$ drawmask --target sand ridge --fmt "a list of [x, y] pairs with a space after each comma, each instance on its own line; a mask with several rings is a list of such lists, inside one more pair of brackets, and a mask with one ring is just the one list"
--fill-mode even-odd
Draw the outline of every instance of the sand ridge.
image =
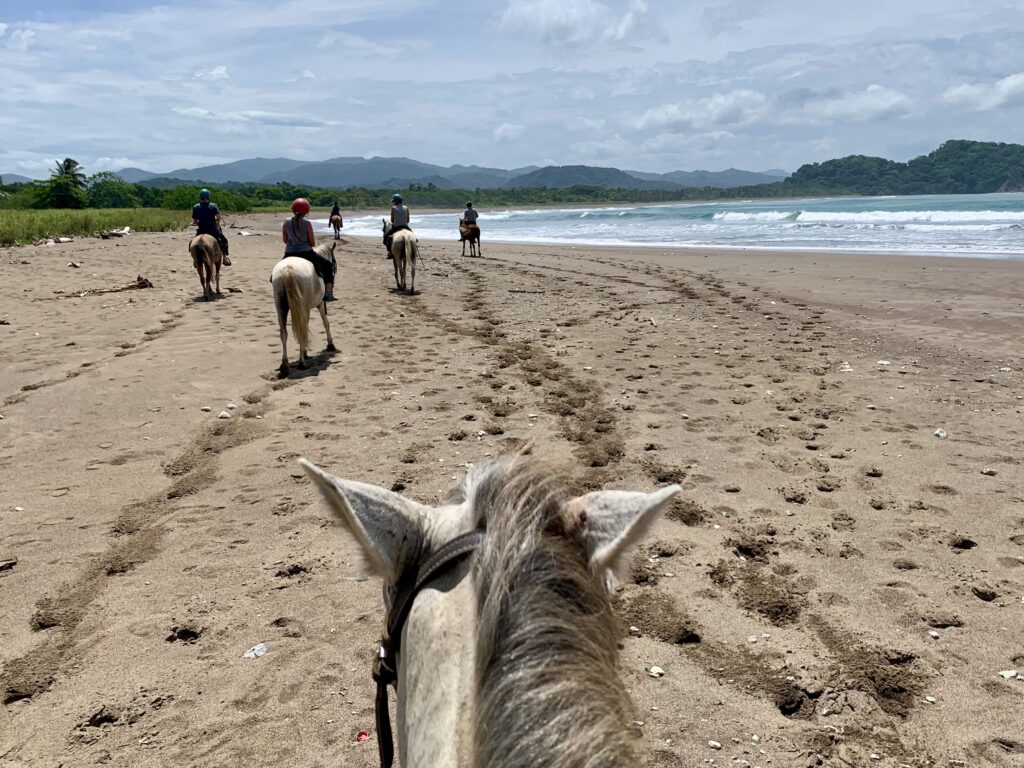
[[[183, 232], [0, 251], [2, 353], [0, 539], [0, 594], [6, 620], [0, 628], [0, 765], [376, 765], [375, 747], [355, 737], [373, 726], [369, 665], [380, 620], [379, 585], [360, 576], [357, 553], [331, 524], [294, 459], [304, 455], [342, 475], [394, 488], [425, 502], [438, 501], [466, 466], [532, 441], [576, 467], [581, 487], [649, 488], [680, 481], [685, 493], [636, 558], [615, 602], [623, 623], [623, 675], [635, 700], [648, 766], [690, 766], [712, 759], [752, 765], [1016, 765], [1024, 756], [1019, 726], [1024, 684], [997, 673], [1024, 667], [1024, 501], [1021, 484], [1023, 364], [1018, 346], [1024, 280], [1017, 264], [936, 259], [566, 248], [488, 244], [483, 259], [460, 259], [458, 243], [422, 242], [416, 297], [394, 296], [391, 266], [377, 241], [346, 238], [339, 248], [338, 300], [329, 309], [339, 352], [283, 381], [275, 379], [279, 348], [268, 275], [280, 251], [270, 220], [238, 218], [255, 236], [231, 238], [234, 266], [223, 273], [224, 299], [203, 303]], [[65, 299], [52, 293], [125, 284], [138, 274], [154, 282], [151, 289]], [[255, 660], [241, 654], [261, 641], [269, 651]], [[326, 343], [314, 315], [314, 352]], [[644, 671], [655, 663], [667, 672], [656, 680]]]

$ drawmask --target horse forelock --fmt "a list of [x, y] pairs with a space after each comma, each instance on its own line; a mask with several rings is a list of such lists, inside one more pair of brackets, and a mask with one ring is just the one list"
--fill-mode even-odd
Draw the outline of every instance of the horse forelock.
[[633, 765], [632, 706], [617, 671], [619, 633], [605, 585], [591, 573], [582, 540], [567, 525], [564, 510], [570, 495], [567, 482], [537, 460], [523, 456], [496, 463], [474, 473], [454, 496], [467, 499], [486, 535], [474, 567], [478, 592], [479, 630], [477, 651], [478, 671], [477, 765], [564, 767]]

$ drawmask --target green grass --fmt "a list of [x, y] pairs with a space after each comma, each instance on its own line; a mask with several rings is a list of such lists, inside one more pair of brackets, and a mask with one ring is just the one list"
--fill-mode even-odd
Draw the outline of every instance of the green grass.
[[33, 243], [44, 238], [67, 236], [92, 236], [103, 230], [127, 226], [136, 231], [171, 231], [184, 229], [191, 221], [190, 212], [150, 208], [127, 209], [43, 210], [0, 209], [0, 245], [6, 246]]

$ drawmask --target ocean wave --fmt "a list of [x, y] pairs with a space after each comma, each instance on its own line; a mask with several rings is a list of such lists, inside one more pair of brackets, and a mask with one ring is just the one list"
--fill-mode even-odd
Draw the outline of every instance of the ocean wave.
[[712, 220], [732, 223], [755, 222], [777, 222], [792, 221], [811, 224], [907, 224], [915, 223], [950, 224], [1024, 222], [1024, 211], [1008, 211], [986, 210], [975, 211], [957, 210], [942, 211], [938, 210], [908, 211], [781, 211], [773, 210], [752, 212], [732, 211], [718, 211], [713, 214]]
[[814, 223], [820, 222], [849, 223], [922, 223], [942, 224], [1017, 222], [1024, 222], [1024, 211], [1012, 211], [980, 210], [976, 211], [958, 210], [886, 211], [876, 210], [853, 212], [802, 211], [796, 219], [801, 222]]
[[725, 222], [771, 222], [794, 221], [798, 219], [802, 212], [800, 211], [769, 211], [749, 212], [727, 211], [720, 211], [715, 213], [711, 216], [711, 220]]

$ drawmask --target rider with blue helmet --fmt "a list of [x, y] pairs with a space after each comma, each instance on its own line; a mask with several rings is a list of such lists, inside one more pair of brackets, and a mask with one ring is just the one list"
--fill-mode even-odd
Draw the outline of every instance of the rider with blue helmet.
[[219, 243], [224, 256], [223, 261], [224, 266], [230, 266], [231, 262], [228, 256], [228, 241], [221, 228], [220, 212], [216, 204], [212, 203], [210, 191], [204, 188], [199, 191], [199, 202], [193, 206], [192, 213], [193, 225], [197, 227], [196, 235], [208, 234], [214, 237]]
[[391, 240], [394, 233], [400, 230], [411, 230], [410, 223], [410, 213], [408, 208], [404, 204], [403, 195], [395, 193], [391, 198], [392, 207], [390, 213], [390, 228], [386, 228], [384, 235], [384, 242], [388, 250], [387, 259], [392, 258], [391, 249]]

